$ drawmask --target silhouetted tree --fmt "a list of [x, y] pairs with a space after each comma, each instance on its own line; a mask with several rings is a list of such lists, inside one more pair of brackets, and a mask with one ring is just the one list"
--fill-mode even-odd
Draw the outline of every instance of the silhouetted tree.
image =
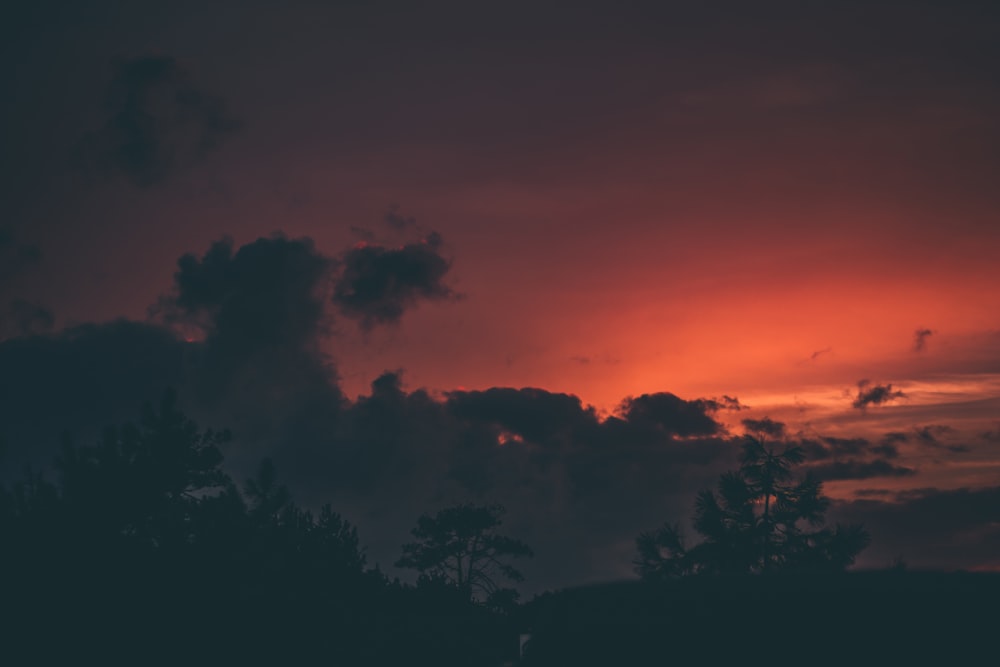
[[101, 441], [95, 445], [74, 446], [67, 441], [55, 463], [64, 506], [74, 514], [73, 520], [92, 537], [126, 536], [156, 549], [190, 542], [190, 519], [205, 496], [224, 487], [228, 479], [221, 469], [222, 457], [220, 446], [231, 438], [228, 431], [201, 430], [178, 409], [175, 392], [166, 391], [157, 410], [144, 404], [139, 423], [107, 428]]
[[696, 498], [693, 525], [703, 540], [689, 549], [679, 527], [667, 524], [654, 532], [641, 533], [636, 540], [637, 556], [633, 564], [642, 579], [653, 580], [694, 573], [757, 573], [778, 570], [844, 570], [869, 543], [869, 535], [861, 525], [822, 527], [830, 499], [822, 495], [822, 483], [807, 474], [797, 482], [792, 469], [805, 460], [801, 447], [785, 446], [780, 451], [766, 438], [779, 433], [780, 424], [766, 420], [745, 420], [748, 430], [738, 471], [723, 473], [715, 491], [703, 490]]
[[424, 580], [443, 582], [458, 589], [464, 598], [470, 601], [508, 603], [513, 599], [510, 589], [502, 589], [498, 581], [500, 577], [516, 582], [523, 581], [523, 575], [516, 569], [504, 561], [509, 558], [533, 556], [531, 549], [521, 541], [495, 534], [494, 530], [500, 526], [504, 508], [498, 505], [479, 506], [470, 504], [463, 504], [442, 510], [433, 516], [422, 515], [411, 534], [420, 541], [403, 545], [403, 556], [396, 562], [396, 566], [417, 570]]

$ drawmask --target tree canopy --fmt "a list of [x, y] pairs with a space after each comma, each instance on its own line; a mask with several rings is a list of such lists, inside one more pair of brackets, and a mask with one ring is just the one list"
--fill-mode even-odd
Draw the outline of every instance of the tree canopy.
[[517, 582], [523, 581], [522, 573], [505, 561], [510, 558], [530, 557], [534, 554], [527, 545], [518, 540], [496, 534], [505, 510], [501, 505], [484, 505], [462, 504], [438, 511], [434, 516], [422, 515], [411, 534], [419, 541], [403, 545], [403, 556], [396, 562], [396, 566], [417, 570], [425, 579], [440, 581], [457, 588], [466, 599], [483, 602], [512, 597], [511, 591], [500, 586], [501, 579]]
[[722, 474], [715, 490], [703, 490], [696, 498], [693, 525], [703, 540], [689, 548], [679, 525], [667, 523], [656, 531], [641, 533], [636, 539], [637, 553], [633, 566], [643, 579], [654, 580], [695, 573], [733, 574], [796, 570], [835, 571], [847, 569], [869, 542], [869, 535], [861, 525], [823, 527], [830, 500], [822, 494], [822, 484], [807, 473], [798, 479], [793, 469], [804, 461], [804, 451], [798, 446], [779, 446], [767, 438], [775, 435], [772, 422], [749, 422], [739, 469]]

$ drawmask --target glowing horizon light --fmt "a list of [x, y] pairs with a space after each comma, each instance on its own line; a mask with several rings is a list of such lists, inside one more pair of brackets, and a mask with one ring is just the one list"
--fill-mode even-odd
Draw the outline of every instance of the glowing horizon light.
[[498, 446], [503, 446], [510, 443], [523, 444], [524, 440], [523, 436], [514, 432], [501, 429], [497, 436], [497, 442]]

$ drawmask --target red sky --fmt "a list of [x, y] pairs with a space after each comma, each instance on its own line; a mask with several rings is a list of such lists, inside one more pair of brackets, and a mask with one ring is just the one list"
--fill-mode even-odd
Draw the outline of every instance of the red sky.
[[[667, 390], [687, 399], [735, 396], [751, 410], [719, 415], [738, 432], [740, 418], [770, 416], [805, 434], [871, 437], [945, 424], [940, 441], [972, 447], [964, 454], [908, 446], [901, 461], [921, 467], [921, 477], [879, 480], [879, 487], [977, 487], [997, 484], [997, 440], [982, 435], [1000, 430], [1000, 191], [994, 186], [1000, 163], [999, 16], [992, 10], [932, 2], [843, 3], [828, 8], [789, 2], [748, 10], [738, 3], [719, 11], [633, 3], [604, 11], [498, 10], [328, 7], [323, 3], [242, 3], [240, 13], [183, 2], [153, 12], [101, 1], [92, 9], [26, 17], [7, 47], [17, 56], [4, 112], [6, 218], [13, 237], [42, 248], [43, 262], [6, 282], [5, 293], [35, 300], [55, 312], [57, 327], [124, 317], [139, 319], [170, 286], [177, 259], [227, 235], [239, 246], [275, 231], [312, 238], [331, 257], [359, 240], [358, 227], [390, 247], [438, 231], [451, 266], [445, 281], [460, 297], [420, 304], [396, 325], [365, 332], [343, 318], [325, 342], [349, 398], [365, 393], [382, 370], [402, 369], [404, 386], [437, 392], [507, 386], [571, 393], [607, 413], [626, 397]], [[112, 58], [168, 53], [241, 123], [223, 143], [140, 188], [115, 167], [94, 173], [79, 168], [82, 138], [99, 127]], [[903, 391], [906, 396], [862, 410], [851, 406], [862, 379]], [[384, 223], [389, 212], [416, 220], [401, 230]], [[830, 485], [845, 498], [863, 481]]]

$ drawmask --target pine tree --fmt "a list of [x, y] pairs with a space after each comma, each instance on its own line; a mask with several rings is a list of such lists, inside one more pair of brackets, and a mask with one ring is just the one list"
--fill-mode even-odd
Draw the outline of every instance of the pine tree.
[[688, 549], [680, 526], [667, 524], [656, 531], [642, 533], [637, 538], [636, 572], [644, 579], [654, 580], [695, 573], [731, 574], [782, 571], [835, 571], [847, 569], [871, 539], [861, 525], [823, 527], [830, 499], [822, 495], [822, 484], [808, 473], [798, 480], [794, 474], [794, 467], [804, 462], [804, 451], [798, 446], [779, 446], [767, 438], [780, 433], [780, 425], [769, 420], [745, 421], [748, 428], [739, 470], [723, 473], [715, 491], [703, 490], [696, 498], [693, 525], [703, 540]]

